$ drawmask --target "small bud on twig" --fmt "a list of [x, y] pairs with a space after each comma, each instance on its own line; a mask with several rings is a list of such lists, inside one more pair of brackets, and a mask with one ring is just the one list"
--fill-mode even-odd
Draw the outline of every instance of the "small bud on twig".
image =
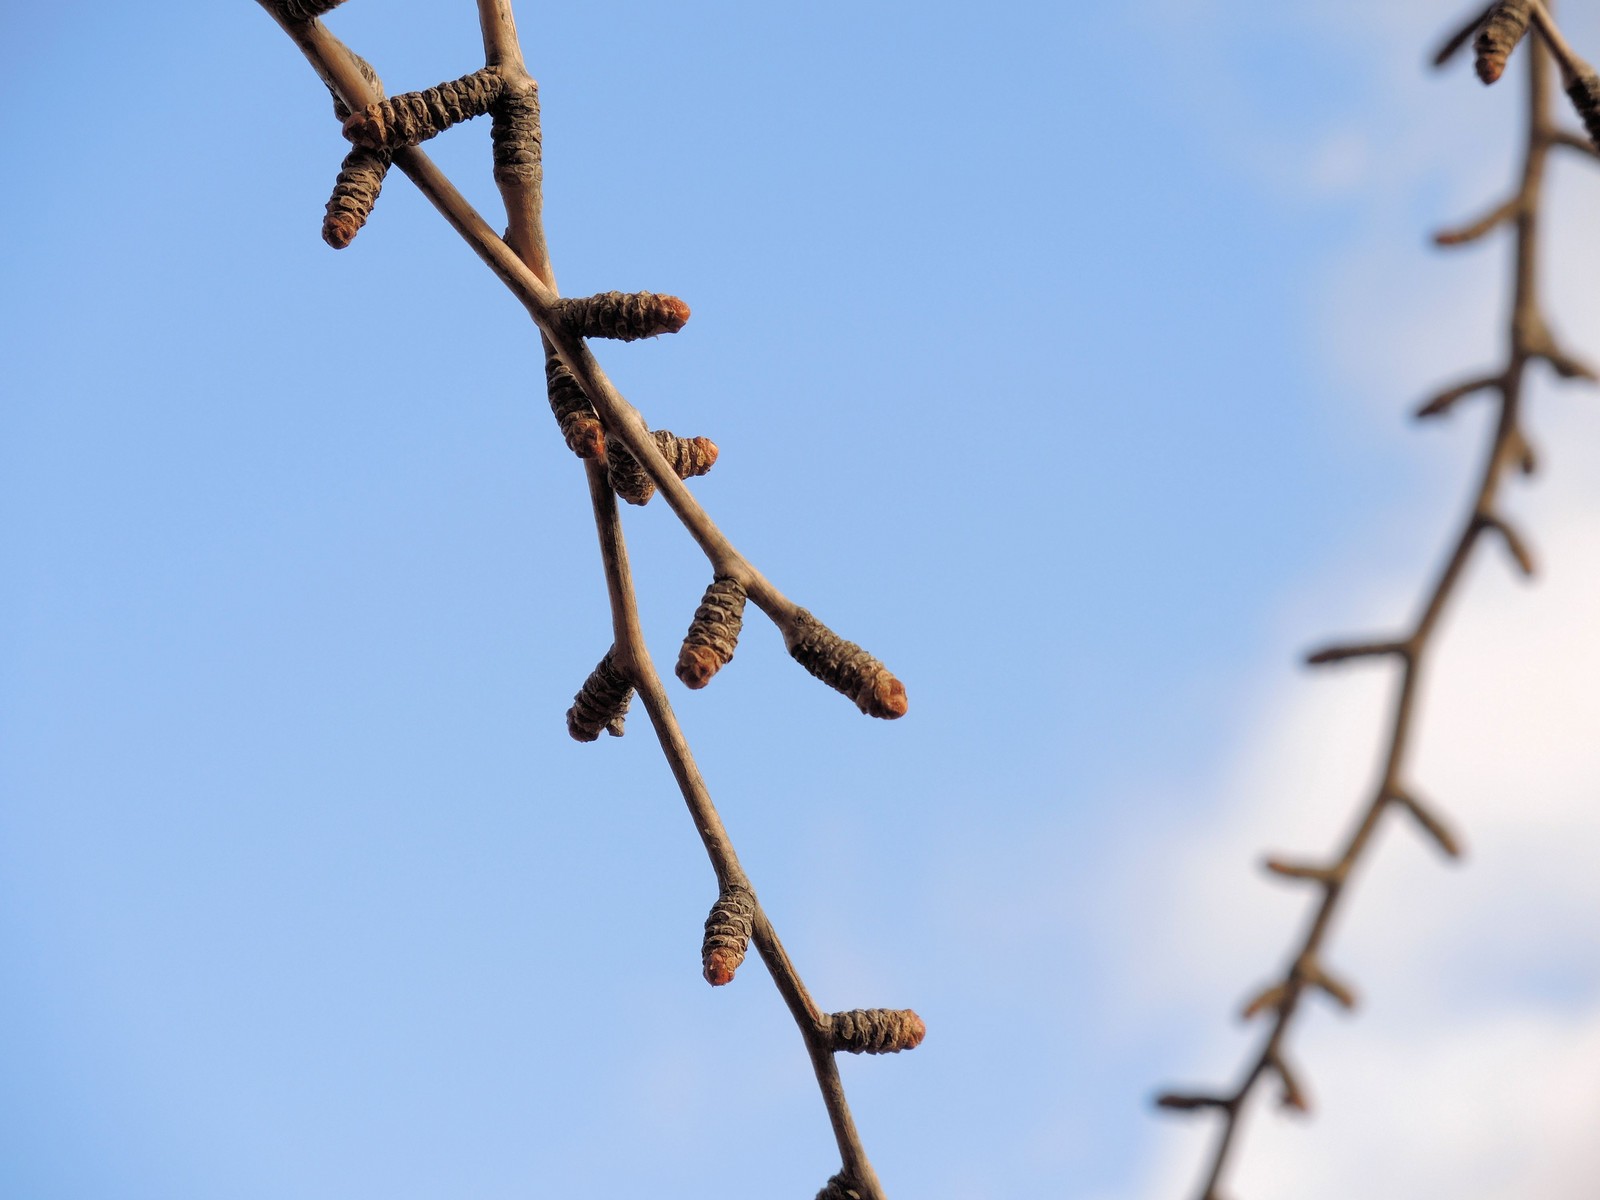
[[1455, 858], [1462, 856], [1462, 848], [1456, 836], [1440, 818], [1414, 797], [1406, 793], [1394, 793], [1390, 799], [1406, 808], [1416, 822], [1437, 844], [1448, 857]]
[[418, 92], [405, 93], [369, 106], [345, 120], [344, 134], [352, 143], [372, 149], [394, 150], [418, 144], [461, 122], [488, 113], [504, 89], [504, 78], [493, 67], [485, 67], [464, 77]]
[[1518, 468], [1524, 476], [1532, 476], [1538, 470], [1538, 458], [1536, 450], [1520, 428], [1513, 431], [1512, 455], [1516, 458]]
[[1521, 211], [1524, 201], [1520, 194], [1500, 205], [1481, 218], [1465, 226], [1437, 231], [1433, 236], [1435, 244], [1442, 247], [1449, 247], [1471, 243], [1481, 238], [1500, 225], [1512, 219]]
[[862, 1200], [862, 1194], [854, 1180], [845, 1173], [841, 1172], [831, 1177], [817, 1194], [814, 1200]]
[[756, 898], [747, 886], [736, 884], [722, 890], [705, 923], [702, 950], [703, 976], [713, 986], [723, 986], [732, 981], [736, 971], [746, 955], [756, 909]]
[[1510, 54], [1527, 33], [1531, 17], [1532, 0], [1499, 0], [1489, 11], [1475, 43], [1476, 57], [1475, 68], [1479, 77], [1486, 85], [1495, 83], [1502, 74]]
[[858, 645], [842, 638], [824, 625], [806, 610], [800, 609], [786, 639], [790, 655], [815, 677], [855, 702], [863, 713], [885, 719], [899, 718], [907, 712], [908, 702], [904, 685], [879, 661]]
[[1289, 996], [1289, 989], [1285, 984], [1275, 983], [1264, 988], [1243, 1007], [1240, 1019], [1248, 1021], [1265, 1012], [1278, 1010]]
[[1157, 1107], [1172, 1111], [1196, 1111], [1209, 1108], [1228, 1109], [1231, 1103], [1225, 1098], [1211, 1095], [1168, 1092], [1160, 1094], [1156, 1097], [1154, 1102]]
[[1439, 416], [1448, 410], [1459, 400], [1478, 391], [1504, 387], [1502, 376], [1484, 376], [1473, 378], [1443, 390], [1419, 407], [1414, 415], [1418, 419], [1425, 419]]
[[685, 302], [674, 296], [646, 292], [630, 293], [611, 291], [587, 297], [558, 299], [552, 307], [553, 316], [576, 336], [606, 338], [629, 341], [680, 331], [690, 316], [690, 309]]
[[1282, 1107], [1307, 1114], [1310, 1110], [1309, 1100], [1295, 1073], [1289, 1067], [1280, 1053], [1274, 1052], [1269, 1059], [1270, 1065], [1278, 1076], [1282, 1085], [1280, 1100]]
[[[384, 90], [381, 80], [372, 64], [362, 56], [351, 51], [350, 55], [363, 79], [383, 98]], [[332, 102], [335, 116], [342, 123], [349, 118], [352, 112], [329, 83], [328, 88]]]
[[677, 677], [693, 690], [705, 687], [716, 673], [732, 659], [742, 627], [742, 615], [748, 598], [743, 586], [731, 578], [718, 577], [707, 589], [695, 613], [681, 648], [676, 668]]
[[829, 1015], [831, 1048], [836, 1051], [873, 1054], [894, 1053], [914, 1048], [922, 1042], [926, 1033], [926, 1025], [913, 1010], [870, 1009], [834, 1013]]
[[606, 653], [585, 681], [567, 714], [569, 734], [577, 741], [594, 742], [603, 730], [617, 737], [623, 736], [625, 716], [632, 699], [633, 687], [615, 667], [613, 656], [614, 648]]
[[1483, 23], [1499, 0], [1492, 1], [1448, 38], [1433, 58], [1433, 66], [1438, 67], [1445, 65], [1470, 39]]
[[590, 402], [583, 392], [575, 377], [554, 352], [546, 349], [546, 377], [549, 402], [567, 445], [580, 459], [597, 459], [604, 453], [606, 445], [602, 426]]
[[492, 109], [491, 140], [496, 183], [518, 185], [532, 189], [531, 196], [537, 200], [542, 183], [542, 137], [537, 85], [531, 83], [526, 90], [517, 92], [505, 91]]
[[1345, 983], [1328, 973], [1314, 960], [1308, 960], [1302, 964], [1299, 973], [1306, 983], [1317, 988], [1325, 993], [1344, 1009], [1352, 1010], [1356, 1007], [1357, 999], [1355, 991]]
[[1379, 642], [1374, 643], [1351, 644], [1330, 646], [1308, 654], [1305, 661], [1309, 665], [1326, 665], [1360, 657], [1395, 655], [1403, 656], [1408, 652], [1406, 644], [1401, 642]]
[[1493, 515], [1479, 517], [1484, 528], [1493, 530], [1499, 534], [1509, 554], [1523, 575], [1532, 576], [1535, 572], [1535, 563], [1531, 552], [1520, 534], [1503, 518]]
[[339, 6], [345, 0], [277, 0], [276, 7], [279, 13], [288, 21], [307, 22], [316, 19]]
[[[718, 459], [719, 451], [715, 443], [705, 437], [681, 438], [667, 430], [653, 430], [650, 435], [669, 466], [680, 479], [701, 476], [709, 472]], [[656, 484], [620, 439], [612, 438], [605, 443], [605, 454], [608, 465], [608, 482], [619, 497], [634, 505], [646, 505], [656, 492]]]
[[1551, 347], [1542, 352], [1541, 356], [1562, 379], [1582, 379], [1593, 382], [1600, 378], [1593, 366], [1574, 356]]
[[1296, 863], [1274, 857], [1268, 857], [1263, 863], [1264, 868], [1269, 872], [1284, 878], [1310, 881], [1325, 885], [1337, 878], [1337, 872], [1335, 868], [1317, 866], [1301, 863]]

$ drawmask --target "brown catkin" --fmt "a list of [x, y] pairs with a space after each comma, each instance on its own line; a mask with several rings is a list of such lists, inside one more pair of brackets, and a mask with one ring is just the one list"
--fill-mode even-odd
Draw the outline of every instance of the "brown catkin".
[[325, 211], [322, 232], [323, 240], [334, 249], [346, 248], [370, 217], [392, 161], [392, 155], [389, 151], [352, 147], [343, 161]]
[[[325, 211], [322, 232], [323, 240], [334, 249], [346, 249], [370, 216], [392, 161], [391, 152], [354, 146], [343, 160]], [[383, 85], [373, 66], [359, 55], [351, 54], [365, 81], [382, 97]], [[330, 86], [334, 114], [343, 123], [350, 115], [350, 110]]]
[[689, 319], [691, 309], [677, 297], [646, 292], [626, 293], [613, 291], [580, 298], [563, 298], [556, 301], [553, 308], [555, 318], [576, 336], [606, 338], [628, 341], [679, 331]]
[[713, 986], [722, 986], [732, 981], [736, 971], [746, 955], [756, 909], [756, 898], [749, 888], [741, 884], [733, 884], [722, 890], [705, 923], [702, 950], [703, 976]]
[[817, 1194], [814, 1200], [862, 1200], [862, 1194], [854, 1180], [846, 1174], [842, 1172], [832, 1176]]
[[1502, 0], [1491, 9], [1478, 34], [1475, 44], [1476, 57], [1475, 70], [1484, 84], [1492, 84], [1500, 78], [1506, 66], [1509, 56], [1527, 32], [1531, 18], [1532, 0]]
[[[719, 451], [715, 443], [704, 437], [681, 438], [667, 430], [654, 430], [649, 433], [660, 452], [680, 480], [707, 474], [717, 460]], [[605, 450], [608, 466], [608, 480], [614, 491], [627, 502], [637, 505], [645, 505], [657, 491], [656, 486], [631, 452], [616, 438], [606, 441]]]
[[625, 716], [633, 695], [633, 688], [614, 665], [613, 650], [608, 650], [584, 683], [567, 714], [569, 734], [577, 741], [590, 742], [597, 740], [603, 730], [614, 736], [623, 736]]
[[501, 95], [504, 87], [503, 77], [493, 67], [485, 67], [471, 74], [424, 91], [407, 93], [380, 102], [350, 116], [344, 124], [344, 135], [354, 144], [372, 149], [394, 150], [418, 144], [461, 122], [488, 112]]
[[926, 1035], [926, 1025], [914, 1011], [906, 1010], [871, 1009], [830, 1014], [831, 1032], [831, 1048], [837, 1051], [874, 1054], [893, 1053], [916, 1048]]
[[554, 352], [546, 349], [546, 377], [549, 402], [568, 448], [581, 459], [598, 459], [605, 452], [606, 446], [602, 425], [575, 377]]
[[705, 687], [714, 675], [732, 659], [741, 629], [747, 595], [743, 586], [731, 578], [718, 577], [707, 589], [695, 613], [681, 648], [676, 667], [677, 677], [693, 690]]
[[908, 702], [904, 686], [883, 664], [858, 645], [842, 638], [824, 625], [805, 609], [799, 609], [788, 640], [789, 654], [812, 675], [855, 702], [862, 712], [875, 717], [893, 719], [906, 714]]
[[1600, 76], [1588, 64], [1583, 64], [1566, 90], [1596, 149], [1600, 151]]
[[536, 200], [542, 184], [542, 139], [537, 84], [530, 84], [526, 90], [517, 92], [506, 91], [492, 109], [491, 138], [495, 180], [502, 184], [515, 184], [532, 188]]
[[321, 16], [339, 6], [344, 0], [277, 0], [276, 9], [286, 20], [308, 22]]

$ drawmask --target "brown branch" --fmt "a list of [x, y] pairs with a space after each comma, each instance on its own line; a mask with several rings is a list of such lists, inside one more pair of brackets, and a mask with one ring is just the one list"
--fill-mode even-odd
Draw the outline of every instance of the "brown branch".
[[1557, 63], [1561, 73], [1563, 86], [1569, 88], [1575, 77], [1591, 69], [1586, 61], [1576, 54], [1558, 27], [1547, 5], [1537, 0], [1532, 0], [1530, 14], [1532, 23]]
[[[663, 497], [711, 563], [715, 575], [735, 579], [783, 634], [787, 645], [796, 644], [812, 633], [815, 620], [774, 586], [729, 540], [707, 515], [661, 453], [640, 413], [612, 384], [585, 343], [557, 317], [556, 293], [492, 228], [422, 150], [413, 146], [396, 150], [394, 161], [496, 276], [519, 299], [594, 406], [609, 436], [619, 438], [655, 483]], [[356, 66], [355, 56], [319, 22], [297, 23], [281, 18], [270, 0], [257, 1], [270, 12], [330, 87], [353, 112], [362, 110], [375, 99]], [[500, 10], [505, 0], [479, 0]]]
[[1467, 225], [1440, 230], [1432, 236], [1436, 245], [1443, 247], [1467, 244], [1479, 239], [1516, 216], [1520, 201], [1520, 197], [1514, 197], [1499, 205], [1479, 219]]
[[[578, 727], [585, 740], [607, 726], [619, 733], [625, 682], [639, 694], [712, 866], [720, 888], [703, 944], [704, 975], [714, 986], [731, 982], [747, 936], [752, 938], [804, 1038], [843, 1164], [828, 1186], [860, 1200], [882, 1200], [883, 1192], [851, 1116], [834, 1056], [840, 1051], [882, 1053], [915, 1047], [926, 1032], [920, 1018], [906, 1010], [863, 1010], [827, 1015], [814, 1003], [753, 891], [680, 728], [643, 637], [613, 485], [614, 467], [592, 456], [585, 465], [612, 621], [613, 645], [583, 691], [602, 691]], [[607, 426], [658, 488], [713, 563], [718, 579], [749, 593], [783, 631], [787, 645], [811, 644], [821, 631], [841, 641], [781, 594], [730, 545], [690, 496], [635, 409], [612, 387], [583, 342], [583, 334], [597, 332], [570, 318], [571, 303], [558, 299], [541, 219], [536, 86], [526, 70], [509, 0], [477, 0], [487, 68], [496, 77], [496, 178], [508, 216], [506, 239], [500, 240], [427, 157], [410, 145], [395, 149], [395, 162], [524, 304], [540, 328], [544, 349], [568, 368]], [[287, 19], [272, 0], [261, 0], [348, 109], [359, 113], [374, 100], [351, 52], [316, 22]], [[896, 688], [898, 709], [873, 714], [896, 717], [905, 711], [903, 686], [850, 642], [841, 644], [856, 652], [839, 670], [846, 678], [828, 681], [869, 708], [856, 692]]]
[[[1221, 1184], [1257, 1085], [1270, 1073], [1283, 1083], [1283, 1101], [1291, 1107], [1304, 1107], [1304, 1091], [1285, 1065], [1285, 1044], [1307, 990], [1319, 990], [1347, 1009], [1356, 1002], [1353, 990], [1319, 965], [1329, 931], [1354, 869], [1369, 848], [1379, 822], [1391, 804], [1403, 808], [1449, 857], [1459, 856], [1460, 845], [1445, 823], [1404, 786], [1417, 697], [1440, 617], [1456, 593], [1466, 566], [1484, 531], [1497, 531], [1520, 566], [1531, 571], [1532, 559], [1517, 533], [1497, 514], [1497, 497], [1508, 470], [1518, 466], [1531, 469], [1531, 452], [1519, 426], [1526, 367], [1537, 359], [1572, 362], [1553, 348], [1536, 294], [1540, 200], [1548, 151], [1562, 141], [1549, 112], [1548, 60], [1540, 42], [1529, 42], [1527, 54], [1529, 91], [1524, 154], [1517, 196], [1487, 217], [1489, 225], [1510, 219], [1516, 228], [1515, 265], [1508, 325], [1508, 360], [1503, 371], [1448, 388], [1423, 407], [1422, 417], [1442, 412], [1462, 396], [1485, 389], [1499, 393], [1497, 418], [1474, 495], [1444, 563], [1426, 593], [1412, 630], [1403, 640], [1333, 646], [1310, 655], [1311, 663], [1332, 663], [1366, 655], [1396, 658], [1400, 679], [1390, 715], [1380, 781], [1354, 819], [1353, 827], [1330, 866], [1303, 866], [1272, 859], [1266, 865], [1275, 874], [1320, 885], [1323, 895], [1280, 977], [1267, 985], [1245, 1008], [1246, 1016], [1272, 1014], [1272, 1020], [1233, 1089], [1225, 1093], [1163, 1094], [1155, 1103], [1165, 1109], [1219, 1111], [1223, 1119], [1199, 1187], [1199, 1200], [1219, 1200]], [[1458, 49], [1497, 6], [1492, 4], [1446, 44], [1440, 62]], [[1535, 3], [1533, 17], [1547, 44], [1553, 25], [1543, 7]]]
[[1432, 61], [1435, 67], [1442, 67], [1452, 59], [1466, 44], [1473, 36], [1498, 4], [1499, 0], [1492, 1], [1479, 11], [1465, 24], [1456, 29], [1445, 41], [1435, 55]]

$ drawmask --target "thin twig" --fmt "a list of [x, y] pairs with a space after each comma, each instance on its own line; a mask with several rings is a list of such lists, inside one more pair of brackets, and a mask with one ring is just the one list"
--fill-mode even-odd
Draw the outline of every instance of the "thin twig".
[[[1531, 572], [1532, 560], [1521, 540], [1497, 512], [1497, 496], [1508, 471], [1531, 460], [1520, 426], [1524, 379], [1530, 362], [1567, 360], [1553, 345], [1536, 296], [1540, 196], [1549, 149], [1564, 141], [1549, 115], [1548, 58], [1538, 42], [1527, 43], [1529, 93], [1524, 156], [1517, 195], [1467, 232], [1477, 235], [1504, 221], [1515, 228], [1515, 265], [1509, 318], [1507, 361], [1503, 371], [1475, 377], [1442, 392], [1418, 415], [1437, 415], [1467, 393], [1490, 391], [1498, 396], [1499, 408], [1477, 487], [1445, 562], [1428, 591], [1409, 635], [1393, 641], [1336, 645], [1309, 656], [1314, 664], [1367, 656], [1393, 657], [1399, 671], [1380, 779], [1332, 864], [1306, 867], [1269, 859], [1268, 867], [1275, 875], [1319, 886], [1323, 895], [1280, 977], [1265, 987], [1247, 1009], [1249, 1015], [1270, 1015], [1270, 1025], [1231, 1092], [1165, 1093], [1156, 1102], [1163, 1109], [1221, 1112], [1223, 1120], [1198, 1192], [1200, 1200], [1220, 1200], [1220, 1184], [1236, 1145], [1249, 1103], [1263, 1077], [1275, 1074], [1283, 1084], [1283, 1104], [1303, 1109], [1304, 1092], [1285, 1066], [1285, 1042], [1308, 990], [1320, 990], [1346, 1008], [1354, 1003], [1354, 993], [1321, 967], [1321, 957], [1335, 913], [1383, 815], [1393, 806], [1405, 810], [1448, 856], [1460, 854], [1457, 838], [1434, 812], [1420, 803], [1406, 783], [1410, 739], [1424, 671], [1443, 612], [1456, 593], [1469, 559], [1486, 530], [1498, 531], [1518, 565]], [[1441, 62], [1465, 41], [1490, 12], [1488, 8], [1448, 41]], [[1548, 40], [1554, 25], [1536, 4], [1535, 16]], [[1446, 244], [1472, 239], [1452, 236]]]
[[[583, 342], [552, 315], [557, 295], [543, 228], [537, 179], [496, 172], [507, 215], [507, 237], [502, 241], [423, 153], [412, 147], [395, 151], [395, 161], [528, 309], [539, 327], [546, 352], [553, 348], [577, 379], [601, 417], [608, 435], [616, 436], [637, 459], [712, 562], [716, 575], [737, 581], [780, 628], [791, 646], [816, 629], [816, 622], [780, 593], [722, 536], [666, 462], [638, 413], [611, 385]], [[739, 888], [754, 901], [754, 893], [678, 723], [643, 637], [614, 490], [604, 464], [590, 459], [585, 465], [613, 626], [612, 664], [638, 691], [722, 889]], [[851, 1116], [837, 1067], [834, 1019], [814, 1003], [764, 910], [756, 902], [750, 935], [804, 1038], [843, 1164], [837, 1177], [863, 1200], [883, 1200], [882, 1189]], [[286, 19], [271, 0], [259, 0], [351, 111], [359, 111], [374, 99], [348, 50], [318, 22]], [[530, 102], [537, 88], [526, 69], [509, 0], [477, 0], [487, 68], [499, 73], [504, 95]], [[892, 1049], [905, 1048], [921, 1040], [921, 1019], [914, 1019], [915, 1032]]]
[[1547, 6], [1538, 0], [1533, 0], [1531, 11], [1533, 24], [1558, 64], [1561, 72], [1564, 86], [1571, 83], [1573, 78], [1587, 68], [1587, 63], [1576, 54], [1560, 30]]

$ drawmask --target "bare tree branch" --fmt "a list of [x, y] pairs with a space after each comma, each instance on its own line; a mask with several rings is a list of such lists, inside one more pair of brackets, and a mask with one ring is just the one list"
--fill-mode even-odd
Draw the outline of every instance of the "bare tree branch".
[[[1496, 531], [1521, 569], [1532, 572], [1532, 558], [1520, 537], [1498, 513], [1497, 502], [1503, 481], [1511, 468], [1533, 469], [1532, 451], [1521, 429], [1523, 387], [1529, 363], [1544, 358], [1566, 377], [1590, 376], [1552, 344], [1537, 296], [1541, 193], [1549, 149], [1572, 141], [1554, 127], [1550, 114], [1548, 58], [1543, 46], [1558, 36], [1544, 6], [1535, 2], [1530, 13], [1544, 41], [1525, 41], [1529, 91], [1523, 161], [1517, 194], [1473, 225], [1439, 239], [1448, 244], [1471, 239], [1506, 221], [1515, 228], [1515, 260], [1508, 325], [1508, 359], [1502, 371], [1472, 378], [1441, 391], [1420, 409], [1418, 416], [1437, 416], [1464, 396], [1480, 391], [1497, 392], [1499, 407], [1477, 486], [1443, 565], [1426, 592], [1413, 628], [1402, 640], [1334, 645], [1310, 654], [1307, 662], [1325, 665], [1359, 657], [1392, 657], [1399, 671], [1399, 688], [1390, 713], [1380, 778], [1331, 863], [1309, 867], [1271, 858], [1266, 865], [1274, 875], [1318, 884], [1323, 896], [1288, 959], [1288, 968], [1245, 1007], [1246, 1016], [1271, 1014], [1271, 1022], [1231, 1091], [1163, 1095], [1155, 1101], [1160, 1108], [1220, 1111], [1223, 1119], [1197, 1192], [1199, 1200], [1221, 1200], [1221, 1183], [1236, 1148], [1250, 1100], [1264, 1076], [1275, 1074], [1283, 1084], [1282, 1101], [1291, 1108], [1305, 1107], [1304, 1091], [1285, 1063], [1285, 1045], [1307, 990], [1318, 989], [1346, 1009], [1355, 1005], [1354, 990], [1320, 966], [1320, 957], [1355, 866], [1368, 851], [1378, 824], [1391, 803], [1404, 809], [1450, 858], [1460, 855], [1460, 844], [1443, 820], [1414, 797], [1405, 782], [1418, 691], [1442, 613], [1456, 594], [1466, 566], [1484, 531]], [[1450, 38], [1438, 56], [1439, 63], [1452, 56], [1503, 4], [1496, 0]]]
[[[671, 297], [600, 296], [581, 303], [558, 298], [541, 218], [542, 172], [537, 88], [525, 65], [510, 0], [477, 0], [487, 66], [463, 80], [377, 106], [379, 95], [359, 68], [359, 60], [314, 18], [334, 5], [321, 0], [258, 0], [289, 34], [350, 114], [346, 130], [366, 142], [378, 142], [526, 308], [540, 330], [545, 355], [558, 360], [582, 394], [593, 406], [607, 438], [615, 439], [668, 503], [711, 561], [718, 581], [751, 598], [776, 623], [801, 663], [875, 716], [896, 717], [905, 711], [905, 689], [878, 661], [842, 639], [776, 590], [727, 540], [691, 496], [676, 469], [662, 451], [675, 449], [611, 385], [584, 342], [584, 336], [645, 336], [680, 326], [688, 308]], [[637, 690], [716, 875], [719, 893], [707, 923], [702, 951], [705, 978], [715, 986], [729, 983], [744, 954], [744, 938], [753, 940], [804, 1040], [839, 1151], [842, 1167], [823, 1189], [863, 1200], [882, 1200], [883, 1192], [848, 1108], [835, 1059], [837, 1052], [889, 1053], [912, 1048], [921, 1042], [926, 1026], [909, 1010], [870, 1009], [827, 1014], [814, 1003], [754, 892], [683, 735], [643, 637], [614, 488], [618, 463], [600, 458], [605, 441], [562, 423], [569, 442], [592, 450], [584, 462], [609, 602], [613, 643], [583, 694], [594, 692], [580, 720], [585, 741], [607, 728], [618, 733], [628, 694]], [[482, 111], [494, 116], [495, 173], [509, 223], [502, 241], [414, 142]], [[708, 466], [716, 448], [696, 438], [695, 455]]]

